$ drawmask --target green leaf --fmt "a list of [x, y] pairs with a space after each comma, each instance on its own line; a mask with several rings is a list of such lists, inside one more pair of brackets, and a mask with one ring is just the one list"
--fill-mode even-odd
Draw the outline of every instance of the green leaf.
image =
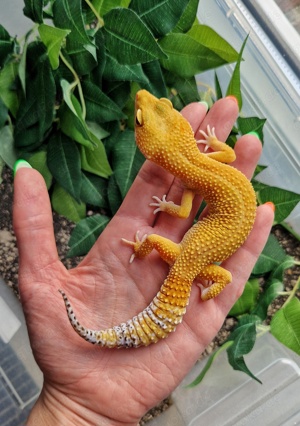
[[100, 16], [103, 16], [112, 9], [118, 7], [127, 7], [130, 2], [130, 0], [125, 1], [123, 0], [93, 0], [93, 5], [96, 10]]
[[8, 110], [6, 106], [4, 104], [0, 96], [0, 129], [2, 129], [3, 128], [5, 124], [8, 119]]
[[74, 198], [79, 202], [81, 189], [82, 178], [80, 158], [79, 152], [76, 143], [62, 133], [58, 132], [52, 135], [47, 146], [47, 164], [50, 171], [59, 184]]
[[131, 65], [124, 65], [120, 64], [117, 60], [110, 55], [106, 53], [106, 62], [103, 74], [103, 78], [112, 81], [134, 81], [147, 84], [149, 82], [148, 79], [144, 73], [141, 64]]
[[25, 96], [26, 96], [26, 67], [27, 49], [28, 44], [26, 41], [24, 44], [22, 53], [18, 69], [18, 73], [22, 88]]
[[52, 194], [51, 200], [53, 208], [57, 213], [64, 216], [70, 220], [76, 223], [85, 217], [86, 213], [86, 208], [84, 203], [79, 203], [67, 192], [58, 184], [55, 184]]
[[109, 222], [109, 218], [107, 216], [99, 215], [95, 215], [84, 219], [79, 222], [73, 231], [70, 238], [69, 242], [70, 250], [68, 253], [68, 257], [79, 256], [86, 254], [93, 246], [97, 240], [99, 236]]
[[80, 199], [87, 204], [99, 207], [104, 209], [108, 208], [107, 193], [107, 189], [108, 183], [107, 179], [102, 178], [89, 173], [82, 173], [82, 182]]
[[282, 282], [276, 279], [272, 278], [267, 281], [264, 286], [263, 291], [260, 296], [256, 306], [251, 313], [258, 316], [263, 322], [267, 317], [268, 309], [271, 303], [278, 297], [280, 292], [283, 291], [283, 286]]
[[100, 123], [122, 119], [126, 118], [126, 116], [122, 111], [117, 104], [116, 104], [92, 82], [84, 81], [82, 85], [84, 95], [87, 109], [87, 119], [94, 122]]
[[265, 122], [266, 124], [266, 119], [261, 119], [257, 117], [238, 117], [237, 122], [239, 131], [240, 131], [242, 135], [248, 134], [248, 133], [252, 132], [256, 132], [259, 136], [260, 139], [263, 145], [264, 140], [263, 129]]
[[231, 316], [239, 316], [250, 312], [254, 308], [259, 292], [259, 279], [252, 279], [248, 281], [247, 280], [243, 293], [231, 309], [228, 315]]
[[256, 178], [256, 176], [264, 170], [267, 169], [268, 166], [261, 165], [257, 165], [254, 172], [252, 180]]
[[24, 15], [31, 19], [34, 22], [38, 23], [42, 23], [43, 21], [43, 14], [44, 0], [24, 0], [25, 6], [23, 10]]
[[53, 70], [57, 69], [59, 65], [59, 56], [61, 49], [62, 44], [66, 37], [71, 31], [67, 29], [66, 30], [53, 27], [49, 26], [45, 24], [41, 24], [38, 29], [42, 42], [44, 43], [47, 49], [48, 54], [51, 66]]
[[0, 71], [0, 97], [2, 101], [15, 118], [19, 107], [19, 101], [17, 93], [14, 88], [14, 84], [16, 79], [18, 75], [18, 64], [15, 62], [10, 62], [5, 64], [5, 65]]
[[278, 311], [274, 315], [271, 322], [271, 331], [272, 335], [278, 339], [282, 343], [290, 349], [300, 355], [300, 303], [299, 299], [293, 298], [285, 305]]
[[191, 27], [195, 21], [198, 8], [199, 0], [190, 0], [187, 6], [181, 16], [176, 26], [173, 30], [173, 32], [179, 32], [184, 33], [188, 31]]
[[241, 63], [243, 60], [242, 55], [248, 39], [248, 35], [242, 45], [233, 73], [227, 89], [226, 96], [232, 95], [235, 96], [238, 101], [239, 107], [240, 111], [243, 103], [242, 99], [241, 88], [241, 80], [240, 71]]
[[175, 0], [131, 0], [130, 5], [130, 9], [134, 10], [140, 17], [147, 26], [152, 32], [156, 38], [158, 38], [170, 32], [175, 27], [187, 6], [190, 0], [173, 1]]
[[39, 42], [32, 46], [28, 46], [28, 50], [27, 54], [31, 56], [32, 62], [34, 55], [37, 59], [35, 64], [31, 64], [33, 67], [28, 74], [26, 83], [27, 91], [27, 96], [21, 102], [16, 119], [14, 132], [15, 142], [17, 147], [28, 147], [31, 149], [42, 144], [48, 134], [53, 122], [56, 97], [56, 90], [55, 83], [50, 64], [46, 54], [46, 50], [43, 44]]
[[300, 201], [300, 194], [299, 194], [279, 188], [275, 187], [268, 186], [263, 189], [259, 191], [258, 196], [259, 203], [263, 204], [268, 201], [272, 201], [275, 205], [276, 209], [275, 210], [275, 222], [280, 223], [286, 219], [289, 214], [290, 214]]
[[128, 191], [130, 187], [145, 159], [137, 147], [134, 136], [134, 132], [130, 130], [125, 130], [121, 135], [117, 144], [116, 144], [112, 153], [112, 167], [114, 171], [114, 176], [121, 193], [121, 196], [124, 198]]
[[187, 34], [171, 33], [159, 40], [159, 45], [168, 56], [168, 59], [161, 59], [161, 63], [164, 68], [175, 73], [184, 78], [189, 78], [194, 77], [195, 74], [220, 66], [228, 62], [221, 57], [216, 53], [199, 42]]
[[253, 269], [252, 272], [255, 275], [262, 275], [267, 273], [271, 271], [281, 263], [285, 259], [286, 255], [275, 236], [272, 233], [269, 237], [267, 242]]
[[29, 162], [31, 166], [35, 169], [39, 171], [39, 172], [43, 177], [45, 181], [48, 190], [51, 186], [52, 182], [52, 175], [47, 165], [47, 153], [46, 149], [42, 149], [37, 151], [32, 154], [23, 155], [24, 159]]
[[9, 34], [1, 24], [0, 27], [0, 68], [2, 68], [6, 61], [9, 55], [13, 52], [15, 44], [14, 40], [11, 38]]
[[200, 98], [197, 83], [195, 77], [187, 78], [182, 78], [175, 75], [169, 72], [165, 74], [168, 85], [171, 89], [171, 93], [175, 95], [171, 98], [174, 108], [180, 111], [183, 107], [191, 103], [200, 101]]
[[108, 186], [108, 199], [109, 205], [112, 215], [115, 215], [123, 201], [123, 197], [122, 196], [114, 174], [112, 174], [109, 179]]
[[105, 15], [105, 26], [103, 27], [107, 48], [112, 56], [116, 58], [116, 60], [122, 64], [134, 65], [135, 64], [148, 62], [160, 58], [167, 57], [161, 49], [150, 31], [147, 27], [133, 10], [121, 8], [114, 8]]
[[252, 378], [261, 383], [259, 379], [254, 376], [248, 368], [246, 364], [244, 359], [244, 355], [248, 354], [253, 348], [255, 343], [256, 337], [256, 317], [247, 316], [245, 319], [245, 316], [236, 328], [230, 335], [228, 340], [233, 342], [233, 344], [227, 348], [228, 360], [233, 369], [244, 372]]
[[239, 58], [239, 54], [232, 48], [230, 44], [211, 28], [205, 25], [202, 25], [196, 22], [187, 34], [188, 36], [192, 38], [198, 43], [215, 53], [219, 57], [223, 59], [224, 63], [236, 62]]
[[227, 341], [216, 351], [211, 355], [209, 357], [207, 362], [205, 366], [201, 372], [190, 384], [185, 387], [190, 388], [191, 388], [196, 386], [201, 383], [201, 382], [212, 365], [214, 361], [222, 352], [233, 344], [233, 341]]
[[219, 79], [217, 73], [215, 73], [215, 82], [216, 98], [217, 100], [222, 98], [223, 96], [221, 87]]
[[95, 139], [96, 146], [91, 150], [85, 146], [81, 146], [80, 154], [81, 156], [81, 166], [84, 171], [90, 172], [100, 177], [107, 178], [111, 175], [112, 171], [107, 159], [106, 152], [102, 141]]
[[14, 165], [18, 158], [17, 152], [14, 146], [14, 142], [12, 133], [11, 129], [9, 125], [3, 127], [0, 131], [0, 156], [5, 163], [12, 169], [13, 169]]
[[163, 97], [167, 97], [167, 90], [164, 78], [160, 64], [158, 60], [146, 63], [142, 65], [143, 71], [147, 78], [147, 82], [142, 82], [141, 86], [148, 91], [158, 98]]

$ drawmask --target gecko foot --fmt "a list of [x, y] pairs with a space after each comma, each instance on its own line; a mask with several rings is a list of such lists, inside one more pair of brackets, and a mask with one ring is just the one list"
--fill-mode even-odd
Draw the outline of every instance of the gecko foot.
[[212, 130], [208, 124], [207, 129], [207, 134], [205, 131], [201, 130], [200, 131], [201, 135], [205, 138], [204, 139], [196, 140], [197, 144], [205, 144], [204, 152], [205, 152], [209, 149], [211, 145], [211, 141], [214, 139], [216, 139], [215, 129], [213, 126]]
[[133, 247], [134, 251], [130, 258], [129, 263], [132, 263], [134, 260], [136, 256], [136, 252], [137, 252], [141, 245], [146, 239], [148, 235], [149, 234], [144, 234], [142, 238], [140, 239], [139, 235], [139, 231], [137, 231], [135, 235], [135, 241], [131, 241], [123, 238], [121, 238], [122, 242]]
[[158, 198], [160, 197], [155, 196], [151, 197], [157, 202], [153, 203], [150, 203], [149, 206], [153, 207], [157, 207], [153, 212], [153, 214], [155, 214], [161, 211], [164, 211], [164, 206], [168, 205], [169, 204], [174, 204], [174, 202], [172, 201], [167, 201], [166, 199], [166, 195], [163, 195], [162, 199]]

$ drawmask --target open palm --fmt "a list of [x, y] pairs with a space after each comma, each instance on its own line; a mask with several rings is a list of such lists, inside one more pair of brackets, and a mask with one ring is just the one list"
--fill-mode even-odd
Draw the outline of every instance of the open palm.
[[[193, 222], [193, 215], [187, 220], [176, 219], [164, 214], [154, 215], [149, 205], [152, 196], [168, 194], [168, 199], [178, 202], [181, 196], [182, 188], [174, 178], [156, 165], [146, 161], [121, 207], [85, 259], [73, 270], [67, 271], [58, 258], [53, 231], [51, 210], [47, 191], [41, 176], [34, 170], [22, 168], [17, 171], [15, 182], [14, 226], [18, 242], [20, 257], [19, 279], [21, 299], [27, 322], [32, 347], [36, 360], [44, 375], [44, 385], [41, 395], [28, 420], [28, 424], [99, 425], [136, 425], [140, 417], [150, 408], [170, 393], [179, 383], [220, 328], [229, 309], [239, 296], [255, 262], [266, 241], [273, 219], [273, 212], [268, 206], [259, 207], [254, 228], [245, 244], [224, 264], [233, 276], [233, 282], [215, 299], [205, 302], [201, 301], [199, 288], [195, 285], [192, 291], [190, 303], [183, 321], [168, 338], [153, 345], [136, 349], [104, 349], [90, 344], [79, 338], [70, 326], [62, 298], [57, 289], [63, 289], [67, 293], [82, 324], [90, 328], [99, 329], [116, 325], [131, 318], [146, 307], [159, 289], [168, 271], [168, 267], [155, 252], [143, 260], [136, 260], [129, 265], [131, 249], [120, 241], [122, 237], [132, 240], [137, 229], [141, 234], [154, 232], [178, 242]], [[204, 105], [192, 104], [184, 109], [183, 114], [191, 123], [197, 138], [200, 129], [206, 129], [208, 123], [215, 128], [219, 139], [225, 141], [238, 114], [237, 103], [229, 97], [217, 102], [206, 116]], [[250, 178], [260, 154], [260, 142], [253, 136], [248, 135], [240, 139], [236, 146], [237, 159], [234, 165]], [[196, 199], [192, 213], [196, 213], [200, 200]]]

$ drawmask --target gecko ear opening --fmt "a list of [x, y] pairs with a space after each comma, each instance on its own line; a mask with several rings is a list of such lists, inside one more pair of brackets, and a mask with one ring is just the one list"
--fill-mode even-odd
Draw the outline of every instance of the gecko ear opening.
[[136, 120], [135, 120], [137, 125], [141, 126], [143, 124], [142, 113], [141, 109], [137, 109], [136, 114]]

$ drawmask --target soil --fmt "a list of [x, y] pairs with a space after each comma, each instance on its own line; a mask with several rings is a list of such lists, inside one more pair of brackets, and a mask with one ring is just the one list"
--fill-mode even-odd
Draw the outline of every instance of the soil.
[[[16, 239], [13, 231], [12, 220], [13, 180], [11, 170], [5, 167], [2, 176], [2, 182], [0, 185], [0, 204], [1, 208], [0, 223], [0, 275], [4, 280], [13, 290], [18, 298], [18, 251], [16, 245]], [[75, 267], [82, 258], [67, 258], [69, 236], [75, 224], [53, 212], [53, 221], [58, 252], [61, 260], [67, 268]], [[294, 257], [296, 261], [300, 262], [300, 244], [298, 240], [281, 226], [277, 224], [272, 231], [277, 238], [287, 254]], [[218, 347], [225, 341], [235, 324], [234, 318], [227, 318], [218, 334], [201, 356], [202, 358], [208, 355]], [[291, 290], [294, 286], [300, 275], [300, 266], [296, 266], [285, 271], [284, 280], [284, 286], [286, 291]], [[148, 412], [140, 421], [140, 425], [143, 425], [169, 407], [171, 403], [171, 397], [164, 400], [157, 406]], [[274, 314], [282, 305], [287, 298], [277, 298], [274, 304], [270, 307], [269, 315], [270, 319]]]

